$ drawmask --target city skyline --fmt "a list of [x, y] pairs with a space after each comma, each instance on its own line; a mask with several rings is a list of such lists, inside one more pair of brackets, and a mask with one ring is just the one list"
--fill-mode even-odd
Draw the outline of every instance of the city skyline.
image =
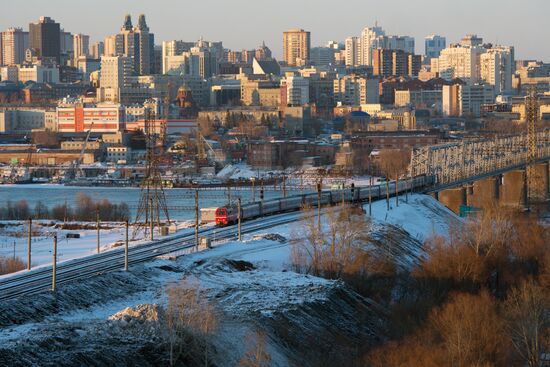
[[[543, 21], [543, 14], [550, 10], [550, 3], [539, 0], [530, 1], [519, 7], [511, 8], [512, 1], [495, 1], [475, 2], [471, 0], [461, 1], [460, 7], [431, 0], [416, 2], [394, 0], [379, 4], [369, 1], [348, 0], [341, 7], [341, 19], [336, 18], [332, 8], [321, 5], [321, 11], [310, 12], [314, 2], [308, 1], [296, 4], [286, 0], [282, 0], [275, 4], [263, 4], [259, 6], [249, 0], [238, 0], [230, 4], [213, 0], [207, 0], [197, 4], [174, 4], [166, 0], [156, 1], [154, 5], [141, 1], [123, 1], [114, 3], [103, 0], [96, 1], [93, 7], [86, 9], [86, 14], [76, 12], [72, 1], [56, 0], [47, 3], [35, 0], [30, 0], [16, 6], [8, 6], [5, 13], [10, 16], [0, 20], [0, 28], [21, 27], [25, 29], [40, 16], [53, 17], [66, 31], [90, 35], [92, 43], [118, 31], [126, 13], [137, 20], [138, 14], [145, 13], [150, 29], [155, 33], [157, 42], [174, 39], [195, 40], [202, 36], [206, 39], [224, 41], [224, 46], [236, 50], [253, 48], [265, 41], [277, 59], [282, 59], [282, 33], [290, 28], [302, 28], [311, 32], [311, 43], [313, 47], [323, 45], [329, 40], [344, 41], [346, 37], [358, 34], [364, 27], [373, 26], [376, 22], [391, 34], [415, 36], [417, 53], [424, 53], [424, 37], [434, 33], [447, 37], [448, 44], [459, 41], [464, 34], [478, 34], [487, 42], [515, 46], [517, 59], [550, 60], [550, 48], [541, 47], [550, 35], [550, 30], [541, 31], [540, 25]], [[205, 9], [209, 9], [208, 22], [201, 16], [192, 16], [188, 14], [200, 14]], [[231, 32], [227, 31], [226, 24], [231, 25]], [[234, 18], [244, 20], [235, 23]], [[56, 11], [51, 10], [54, 4]]]

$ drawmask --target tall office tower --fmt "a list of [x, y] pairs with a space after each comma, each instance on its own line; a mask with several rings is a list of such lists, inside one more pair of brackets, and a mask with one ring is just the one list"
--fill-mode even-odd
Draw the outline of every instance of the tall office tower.
[[290, 66], [302, 66], [307, 64], [310, 57], [311, 39], [310, 32], [299, 29], [291, 29], [283, 33], [283, 60]]
[[369, 28], [364, 28], [361, 34], [360, 41], [360, 52], [359, 65], [372, 65], [372, 53], [373, 49], [378, 48], [378, 44], [376, 41], [377, 38], [385, 35], [384, 29], [375, 25], [375, 27]]
[[441, 51], [446, 48], [446, 38], [438, 35], [430, 35], [425, 38], [425, 55], [428, 59], [435, 58], [439, 57]]
[[74, 55], [73, 55], [75, 62], [74, 64], [76, 65], [76, 61], [80, 57], [84, 56], [85, 57], [89, 55], [89, 36], [87, 35], [79, 34], [75, 34], [73, 37], [73, 49]]
[[103, 41], [99, 41], [94, 43], [90, 46], [90, 56], [94, 59], [100, 59], [104, 54], [104, 43]]
[[496, 46], [489, 49], [484, 53], [480, 55], [479, 67], [480, 71], [480, 77], [484, 82], [494, 86], [495, 94], [512, 91], [512, 76], [515, 71], [514, 48], [512, 47]]
[[50, 59], [60, 64], [61, 46], [60, 24], [55, 22], [52, 18], [41, 16], [37, 23], [29, 23], [29, 48], [34, 49], [38, 57], [45, 59]]
[[356, 66], [360, 65], [361, 55], [361, 45], [360, 38], [356, 37], [348, 37], [345, 41], [345, 66]]
[[29, 33], [24, 31], [20, 28], [8, 28], [6, 31], [2, 32], [1, 42], [2, 48], [1, 54], [2, 63], [5, 65], [12, 65], [21, 64], [25, 59], [25, 52], [29, 47]]
[[151, 73], [152, 65], [154, 65], [154, 35], [149, 33], [149, 29], [146, 23], [145, 17], [142, 13], [139, 17], [137, 26], [133, 27], [130, 15], [126, 15], [124, 23], [121, 29], [120, 34], [106, 38], [106, 54], [122, 55], [133, 58], [134, 71], [141, 75], [147, 75]]
[[136, 40], [138, 43], [138, 52], [139, 58], [138, 62], [134, 62], [137, 72], [141, 75], [146, 75], [151, 74], [154, 67], [155, 60], [154, 51], [154, 35], [149, 32], [149, 28], [146, 23], [145, 14], [140, 14], [138, 20], [138, 25], [133, 29], [137, 36]]

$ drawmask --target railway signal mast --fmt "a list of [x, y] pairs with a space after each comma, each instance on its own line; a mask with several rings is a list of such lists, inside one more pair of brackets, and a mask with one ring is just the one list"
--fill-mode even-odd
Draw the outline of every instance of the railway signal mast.
[[146, 108], [144, 114], [144, 124], [146, 144], [146, 161], [145, 174], [141, 186], [141, 194], [135, 221], [136, 225], [134, 229], [133, 238], [135, 238], [140, 231], [144, 231], [144, 237], [152, 240], [155, 226], [161, 227], [161, 215], [163, 215], [168, 222], [170, 221], [163, 184], [161, 173], [159, 167], [159, 158], [157, 152], [157, 133], [155, 130], [155, 117], [151, 113], [150, 109]]

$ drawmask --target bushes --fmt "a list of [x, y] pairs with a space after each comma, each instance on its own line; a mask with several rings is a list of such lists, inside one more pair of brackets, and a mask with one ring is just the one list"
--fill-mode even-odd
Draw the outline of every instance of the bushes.
[[22, 270], [26, 268], [26, 264], [19, 258], [12, 258], [0, 257], [0, 275], [8, 274]]
[[31, 217], [34, 219], [53, 219], [61, 221], [73, 220], [82, 221], [96, 221], [96, 211], [99, 211], [99, 218], [103, 221], [123, 221], [129, 219], [129, 206], [125, 203], [116, 204], [106, 200], [95, 201], [89, 196], [83, 193], [79, 193], [76, 200], [76, 204], [74, 207], [65, 203], [56, 205], [50, 209], [40, 201], [35, 204], [34, 211], [30, 209], [28, 204], [25, 200], [21, 200], [15, 203], [8, 201], [5, 207], [0, 209], [0, 219], [5, 220], [26, 220]]

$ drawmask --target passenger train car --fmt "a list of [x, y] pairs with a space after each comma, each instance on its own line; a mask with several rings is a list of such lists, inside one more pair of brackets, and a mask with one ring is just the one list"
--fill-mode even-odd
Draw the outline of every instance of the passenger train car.
[[[369, 194], [373, 201], [379, 199], [386, 197], [386, 190], [390, 190], [390, 195], [396, 195], [395, 182], [390, 182], [388, 186], [381, 184], [368, 187], [351, 187], [346, 189], [328, 190], [321, 191], [320, 195], [316, 193], [289, 196], [285, 198], [281, 198], [264, 201], [245, 204], [241, 206], [241, 220], [246, 220], [258, 217], [300, 210], [302, 207], [307, 206], [313, 208], [319, 205], [324, 206], [337, 204], [343, 201], [350, 203], [359, 203], [369, 200]], [[217, 226], [226, 226], [237, 222], [238, 218], [238, 207], [234, 205], [217, 208], [215, 215], [215, 221]], [[425, 187], [433, 183], [433, 177], [419, 176], [410, 180], [399, 181], [397, 189], [398, 194], [410, 190], [417, 190]]]

